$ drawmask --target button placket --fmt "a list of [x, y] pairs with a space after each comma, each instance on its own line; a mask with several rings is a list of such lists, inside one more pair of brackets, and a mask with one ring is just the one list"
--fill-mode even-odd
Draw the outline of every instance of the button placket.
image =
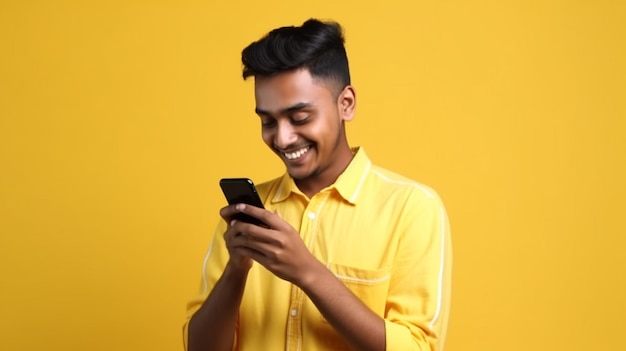
[[[287, 350], [299, 350], [301, 347], [302, 337], [301, 333], [303, 317], [302, 312], [303, 303], [306, 296], [297, 286], [292, 285], [292, 290], [288, 321], [287, 326], [288, 333], [286, 342]], [[317, 194], [308, 203], [302, 214], [300, 228], [300, 236], [312, 253], [314, 250], [315, 233], [317, 229], [317, 218], [320, 210], [326, 200], [327, 194]]]

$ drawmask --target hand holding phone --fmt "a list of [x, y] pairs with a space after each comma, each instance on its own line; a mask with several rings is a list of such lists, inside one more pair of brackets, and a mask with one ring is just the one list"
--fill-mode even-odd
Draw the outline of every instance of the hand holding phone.
[[[242, 203], [261, 208], [264, 208], [263, 203], [258, 194], [254, 183], [249, 178], [224, 178], [220, 180], [220, 186], [230, 206], [231, 205]], [[234, 216], [234, 219], [257, 225], [267, 226], [262, 221], [243, 213], [239, 213]]]

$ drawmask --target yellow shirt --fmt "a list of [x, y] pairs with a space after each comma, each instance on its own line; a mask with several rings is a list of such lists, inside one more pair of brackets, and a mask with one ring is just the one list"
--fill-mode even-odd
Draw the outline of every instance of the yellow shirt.
[[[274, 211], [299, 231], [302, 238], [313, 255], [322, 263], [374, 312], [385, 320], [387, 351], [442, 350], [446, 330], [450, 293], [451, 265], [451, 249], [447, 215], [438, 195], [430, 188], [373, 165], [362, 148], [356, 150], [353, 160], [335, 183], [309, 199], [296, 186], [293, 179], [287, 174], [256, 187], [267, 210]], [[276, 277], [256, 262], [249, 273], [239, 313], [235, 350], [245, 351], [276, 350], [351, 350], [302, 291], [292, 284]], [[184, 338], [186, 343], [187, 324], [193, 313], [198, 310], [221, 275], [229, 257], [222, 237], [227, 225], [221, 220], [204, 262], [203, 279], [200, 295], [188, 303], [188, 317], [184, 327]]]

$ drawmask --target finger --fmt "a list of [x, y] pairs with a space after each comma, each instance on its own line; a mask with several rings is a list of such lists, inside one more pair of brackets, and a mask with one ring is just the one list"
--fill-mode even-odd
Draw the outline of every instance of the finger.
[[236, 251], [236, 254], [242, 256], [240, 257], [245, 257], [250, 258], [260, 263], [266, 260], [264, 254], [258, 251], [251, 248], [243, 247], [237, 247], [237, 248], [233, 250]]
[[273, 242], [277, 235], [274, 230], [268, 228], [264, 226], [261, 226], [237, 220], [231, 220], [231, 226], [232, 230], [237, 233], [235, 236], [241, 236], [263, 242]]
[[[227, 230], [224, 233], [223, 238], [224, 236], [224, 241], [228, 244], [232, 239], [233, 238], [239, 234], [239, 233], [235, 227], [234, 229], [232, 225], [229, 225]], [[237, 222], [233, 220], [231, 223]]]
[[243, 236], [239, 236], [232, 242], [235, 247], [231, 249], [239, 255], [250, 258], [271, 271], [277, 264], [281, 265], [279, 256], [272, 245], [251, 239], [246, 240]]
[[237, 204], [236, 209], [241, 212], [249, 215], [255, 218], [260, 220], [271, 228], [281, 228], [285, 222], [279, 217], [277, 213], [273, 213], [263, 208], [256, 207], [251, 205], [243, 204]]
[[257, 240], [252, 237], [244, 235], [238, 235], [233, 238], [230, 243], [232, 249], [236, 249], [239, 252], [245, 252], [245, 256], [247, 256], [257, 260], [262, 259], [260, 258], [266, 259], [268, 255], [273, 256], [272, 252], [273, 248], [271, 244], [261, 241]]
[[241, 211], [236, 208], [237, 205], [230, 205], [224, 207], [220, 209], [220, 216], [229, 224], [233, 217], [234, 216]]

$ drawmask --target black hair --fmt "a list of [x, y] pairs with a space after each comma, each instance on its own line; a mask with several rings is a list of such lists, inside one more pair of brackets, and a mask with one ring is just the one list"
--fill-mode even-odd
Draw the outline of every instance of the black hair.
[[242, 51], [243, 75], [244, 80], [251, 76], [265, 77], [296, 69], [305, 68], [309, 71], [313, 79], [319, 79], [332, 82], [341, 90], [350, 83], [350, 76], [347, 56], [344, 45], [344, 39], [341, 26], [335, 22], [324, 22], [314, 19], [309, 19], [299, 27], [290, 26], [274, 29], [258, 41], [252, 43]]

